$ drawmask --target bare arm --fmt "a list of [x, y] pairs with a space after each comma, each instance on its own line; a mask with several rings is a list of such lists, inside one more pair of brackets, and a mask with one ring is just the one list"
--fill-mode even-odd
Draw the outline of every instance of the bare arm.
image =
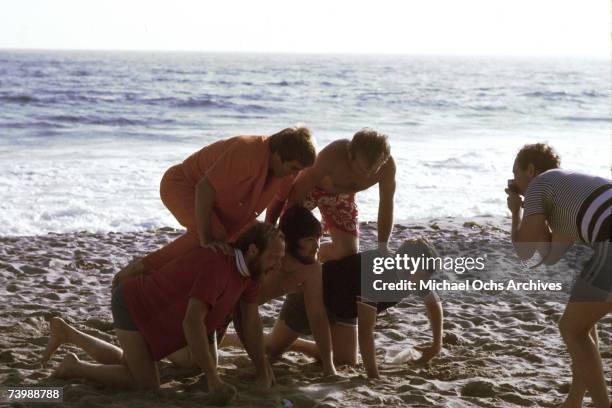
[[317, 262], [315, 270], [309, 271], [307, 280], [303, 283], [306, 312], [309, 323], [322, 360], [323, 370], [325, 375], [334, 375], [336, 372], [333, 361], [331, 335], [329, 322], [324, 304], [322, 289], [321, 266]]
[[282, 200], [274, 199], [271, 204], [267, 207], [266, 211], [265, 222], [275, 225], [277, 221], [280, 216], [286, 200]]
[[334, 156], [330, 146], [326, 146], [318, 155], [313, 166], [310, 167], [302, 171], [297, 177], [288, 198], [288, 207], [291, 207], [295, 205], [302, 205], [304, 202], [308, 193], [313, 190], [316, 186], [326, 175], [330, 174], [332, 167], [333, 169]]
[[550, 240], [550, 232], [546, 224], [544, 214], [535, 214], [522, 218], [522, 209], [513, 213], [512, 218], [512, 231], [511, 235], [515, 250], [520, 259], [525, 260], [529, 259], [534, 255], [537, 249], [541, 253], [548, 253], [548, 244]]
[[376, 354], [374, 338], [374, 329], [376, 321], [376, 309], [359, 301], [357, 304], [358, 314], [358, 334], [359, 348], [366, 372], [369, 378], [379, 378], [379, 374], [376, 362]]
[[574, 240], [568, 236], [558, 233], [551, 233], [550, 251], [546, 254], [542, 254], [543, 260], [544, 265], [552, 265], [556, 264], [573, 244]]
[[208, 312], [208, 305], [200, 300], [190, 297], [185, 317], [183, 321], [183, 328], [186, 339], [194, 361], [202, 370], [206, 375], [209, 387], [211, 390], [219, 387], [222, 383], [217, 373], [215, 361], [211, 354], [208, 346], [207, 331], [204, 320]]
[[524, 217], [522, 207], [523, 201], [518, 193], [506, 189], [507, 196], [507, 205], [512, 214], [511, 238], [516, 252], [520, 259], [525, 260], [529, 259], [538, 251], [544, 259], [549, 251], [549, 243], [551, 239], [551, 232], [547, 224], [545, 214], [533, 214]]
[[443, 341], [443, 311], [441, 303], [439, 299], [435, 293], [431, 292], [424, 299], [424, 303], [426, 308], [426, 312], [431, 326], [432, 334], [432, 344], [416, 347], [416, 349], [422, 353], [420, 357], [413, 362], [418, 363], [426, 363], [432, 359], [441, 352]]
[[216, 192], [214, 188], [207, 178], [203, 177], [196, 185], [195, 194], [195, 217], [200, 243], [203, 246], [212, 241], [211, 224], [211, 219], [214, 203], [216, 196]]
[[424, 302], [426, 307], [428, 319], [429, 319], [432, 331], [433, 344], [442, 347], [443, 329], [443, 310], [442, 305], [439, 299], [432, 292], [424, 298]]
[[240, 303], [241, 325], [241, 339], [245, 349], [255, 366], [257, 374], [257, 381], [258, 385], [267, 388], [271, 387], [274, 381], [273, 374], [266, 355], [265, 348], [265, 344], [263, 334], [263, 327], [258, 310], [258, 305], [255, 303], [249, 303], [242, 301]]
[[395, 178], [396, 170], [394, 161], [391, 156], [382, 169], [381, 179], [379, 182], [379, 198], [378, 221], [378, 239], [379, 245], [383, 242], [385, 247], [392, 232], [393, 222], [394, 200], [394, 196], [396, 188], [396, 182]]

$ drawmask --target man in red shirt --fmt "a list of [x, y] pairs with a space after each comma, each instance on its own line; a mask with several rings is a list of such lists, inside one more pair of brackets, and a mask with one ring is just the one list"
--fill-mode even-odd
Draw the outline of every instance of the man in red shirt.
[[237, 393], [234, 388], [220, 379], [216, 370], [216, 354], [215, 331], [223, 330], [229, 314], [238, 306], [240, 318], [241, 337], [257, 371], [257, 384], [265, 388], [270, 387], [275, 380], [265, 353], [262, 328], [257, 305], [258, 284], [268, 272], [280, 267], [285, 248], [284, 238], [281, 232], [269, 224], [257, 223], [240, 236], [234, 245], [234, 254], [218, 253], [209, 248], [198, 248], [152, 272], [121, 284], [114, 290], [111, 304], [115, 329], [121, 348], [117, 347], [79, 331], [58, 318], [52, 318], [50, 325], [51, 332], [48, 345], [43, 356], [44, 364], [63, 343], [71, 343], [80, 347], [99, 364], [93, 364], [79, 360], [74, 354], [69, 353], [54, 373], [61, 378], [84, 378], [97, 381], [109, 386], [155, 389], [159, 387], [160, 381], [156, 362], [187, 345], [193, 359], [206, 375], [212, 403], [226, 403]]

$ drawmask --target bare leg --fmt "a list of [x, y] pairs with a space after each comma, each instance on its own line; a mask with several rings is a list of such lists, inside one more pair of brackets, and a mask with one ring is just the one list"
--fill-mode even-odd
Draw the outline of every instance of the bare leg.
[[358, 237], [344, 231], [332, 227], [329, 231], [333, 242], [327, 242], [322, 244], [319, 253], [319, 258], [322, 263], [330, 260], [337, 260], [356, 253], [359, 251], [359, 241]]
[[191, 368], [196, 366], [193, 361], [190, 349], [187, 347], [178, 350], [171, 354], [166, 357], [169, 361], [173, 363], [173, 365], [182, 368]]
[[240, 339], [236, 333], [226, 333], [219, 346], [220, 348], [227, 347], [232, 347], [243, 348], [243, 345]]
[[[330, 326], [331, 332], [333, 352], [334, 359], [334, 363], [340, 365], [355, 365], [357, 362], [357, 328], [353, 326], [335, 323]], [[316, 359], [320, 359], [320, 354], [315, 342], [302, 339], [298, 339], [290, 346], [290, 350], [303, 353]]]
[[82, 378], [97, 382], [112, 387], [146, 389], [159, 389], [159, 374], [156, 364], [150, 356], [147, 345], [139, 331], [129, 331], [116, 329], [116, 333], [123, 350], [123, 361], [119, 364], [93, 364], [81, 361], [73, 354], [68, 354], [53, 375], [62, 378]]
[[[176, 366], [182, 368], [192, 368], [197, 369], [198, 367], [197, 363], [193, 360], [191, 352], [189, 347], [185, 347], [165, 357]], [[213, 344], [209, 344], [209, 350], [215, 362], [215, 366], [218, 365], [218, 356], [217, 351], [216, 342]]]
[[98, 363], [107, 364], [119, 364], [123, 353], [121, 349], [111, 344], [82, 332], [71, 326], [60, 318], [54, 317], [50, 319], [50, 334], [48, 343], [42, 357], [42, 363], [46, 364], [56, 350], [63, 344], [68, 343], [76, 345], [84, 351]]
[[308, 356], [320, 361], [321, 357], [320, 356], [319, 350], [315, 342], [313, 341], [298, 338], [290, 345], [289, 350], [296, 352], [302, 353]]
[[334, 353], [334, 360], [336, 364], [341, 365], [347, 364], [350, 365], [357, 365], [357, 326], [353, 326], [345, 324], [337, 323], [331, 326], [332, 341]]
[[64, 379], [77, 378], [83, 378], [104, 384], [104, 385], [119, 388], [134, 388], [134, 381], [127, 366], [119, 364], [107, 365], [90, 363], [79, 360], [76, 355], [72, 353], [68, 353], [54, 373], [53, 376]]
[[570, 354], [572, 361], [573, 372], [589, 393], [596, 408], [610, 408], [610, 400], [605, 381], [601, 358], [595, 342], [590, 333], [597, 321], [612, 311], [612, 303], [598, 302], [571, 302], [567, 306], [559, 324], [561, 333]]
[[266, 336], [265, 340], [267, 353], [272, 357], [278, 357], [288, 350], [291, 345], [299, 337], [299, 333], [296, 332], [289, 328], [283, 320], [277, 320], [270, 335]]
[[[574, 366], [572, 366], [572, 381], [569, 393], [561, 408], [581, 408], [583, 405], [583, 401], [586, 391], [586, 387], [580, 376], [576, 372]], [[591, 338], [597, 347], [598, 343], [597, 327], [595, 324], [589, 333]]]

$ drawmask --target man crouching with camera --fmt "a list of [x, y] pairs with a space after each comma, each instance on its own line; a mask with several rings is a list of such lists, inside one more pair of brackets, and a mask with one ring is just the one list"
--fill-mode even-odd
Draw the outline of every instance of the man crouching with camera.
[[588, 261], [572, 289], [569, 302], [559, 323], [560, 331], [571, 357], [573, 378], [569, 394], [562, 407], [581, 407], [585, 392], [589, 392], [594, 406], [598, 408], [610, 408], [610, 402], [598, 347], [596, 323], [612, 311], [612, 252], [611, 248], [612, 192], [612, 181], [605, 178], [560, 169], [560, 158], [551, 146], [539, 143], [524, 146], [517, 154], [513, 168], [514, 179], [509, 181], [506, 191], [508, 207], [512, 213], [512, 240], [517, 255], [523, 260], [530, 259], [537, 250], [542, 256], [542, 264], [551, 265], [559, 261], [573, 243], [590, 246], [594, 250], [592, 258]]

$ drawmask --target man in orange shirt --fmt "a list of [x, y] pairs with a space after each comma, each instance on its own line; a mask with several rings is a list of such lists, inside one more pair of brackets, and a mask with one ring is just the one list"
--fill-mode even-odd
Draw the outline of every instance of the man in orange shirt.
[[139, 260], [132, 262], [118, 273], [113, 280], [114, 286], [125, 278], [158, 268], [199, 246], [228, 251], [227, 243], [235, 240], [275, 198], [283, 199], [289, 194], [296, 173], [314, 163], [316, 155], [309, 129], [303, 126], [295, 126], [281, 131], [271, 136], [238, 136], [218, 141], [189, 156], [184, 162], [168, 169], [161, 180], [160, 195], [164, 204], [187, 230], [185, 234], [169, 244]]

